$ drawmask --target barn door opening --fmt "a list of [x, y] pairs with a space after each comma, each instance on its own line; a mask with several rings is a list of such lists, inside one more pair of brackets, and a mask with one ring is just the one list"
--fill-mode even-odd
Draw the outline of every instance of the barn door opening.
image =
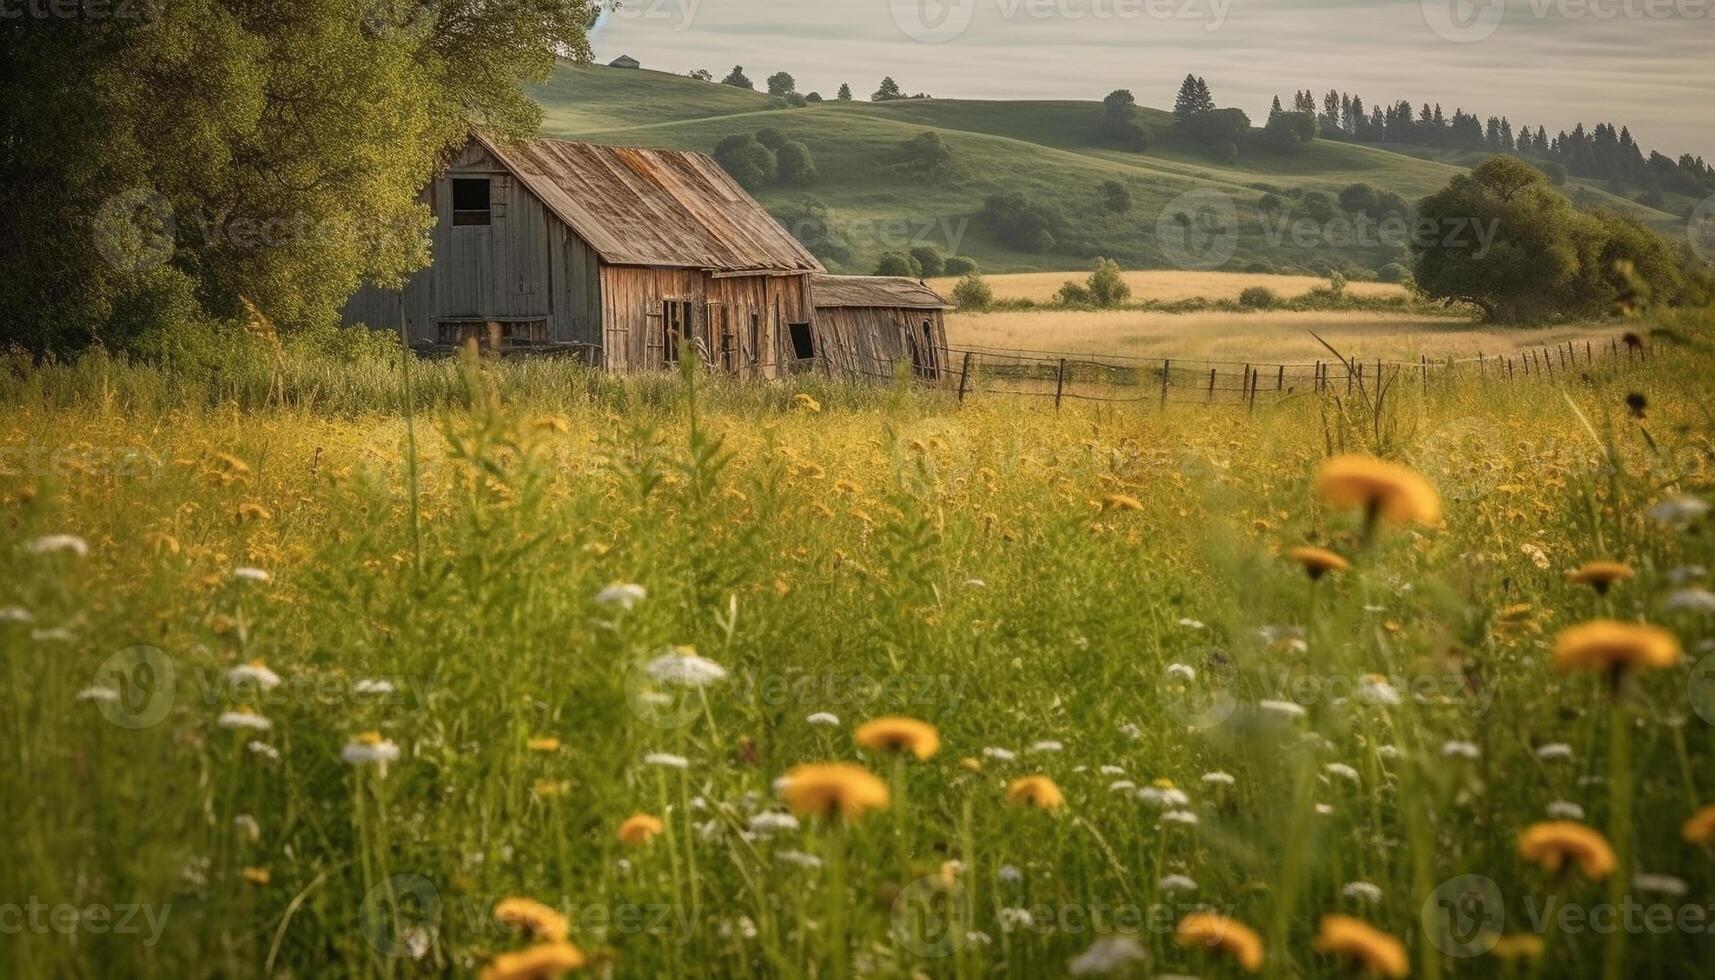
[[937, 379], [940, 373], [939, 353], [935, 344], [933, 324], [931, 320], [925, 318], [921, 325], [922, 343], [921, 347], [925, 353], [923, 366], [918, 369], [924, 378], [932, 380]]
[[716, 357], [722, 369], [735, 374], [739, 372], [741, 362], [740, 339], [736, 330], [731, 321], [731, 311], [722, 303], [708, 303], [706, 309], [706, 320], [708, 328], [716, 346]]

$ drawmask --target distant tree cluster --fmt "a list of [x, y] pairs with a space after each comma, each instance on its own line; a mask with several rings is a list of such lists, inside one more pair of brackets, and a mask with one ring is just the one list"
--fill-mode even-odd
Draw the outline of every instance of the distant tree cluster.
[[1677, 302], [1688, 293], [1687, 284], [1699, 275], [1688, 267], [1681, 250], [1634, 219], [1603, 210], [1583, 212], [1553, 189], [1546, 175], [1516, 157], [1498, 156], [1451, 180], [1447, 188], [1421, 202], [1420, 218], [1447, 233], [1413, 237], [1417, 287], [1430, 297], [1472, 303], [1493, 320], [1520, 322], [1598, 316], [1624, 309]]
[[1097, 142], [1115, 144], [1125, 148], [1140, 151], [1146, 149], [1149, 144], [1148, 132], [1137, 122], [1138, 110], [1136, 101], [1131, 91], [1122, 89], [1110, 93], [1103, 101], [1103, 111], [1096, 128]]
[[1061, 305], [1107, 309], [1121, 306], [1131, 297], [1131, 288], [1125, 281], [1118, 263], [1108, 258], [1097, 257], [1094, 263], [1092, 272], [1084, 282], [1066, 281], [1058, 291], [1056, 299]]
[[1247, 136], [1251, 127], [1248, 115], [1236, 108], [1219, 109], [1204, 78], [1188, 74], [1181, 86], [1175, 101], [1174, 112], [1177, 128], [1188, 137], [1210, 148], [1219, 162], [1230, 164], [1237, 161], [1239, 141]]
[[1587, 131], [1582, 123], [1551, 138], [1544, 127], [1516, 126], [1505, 116], [1489, 116], [1486, 120], [1457, 108], [1448, 116], [1440, 104], [1425, 103], [1416, 109], [1404, 99], [1391, 105], [1366, 106], [1362, 97], [1330, 89], [1323, 97], [1317, 120], [1326, 137], [1366, 143], [1394, 143], [1517, 154], [1538, 163], [1553, 183], [1562, 181], [1566, 174], [1607, 181], [1618, 189], [1635, 188], [1658, 197], [1663, 190], [1699, 198], [1715, 191], [1715, 169], [1699, 156], [1683, 153], [1677, 160], [1655, 151], [1646, 154], [1626, 127], [1602, 123]]
[[919, 178], [932, 181], [942, 180], [955, 174], [957, 170], [954, 152], [937, 131], [927, 130], [899, 143], [898, 156], [900, 168], [906, 173]]
[[[890, 76], [886, 76], [882, 80], [877, 89], [869, 99], [874, 102], [882, 102], [909, 99], [927, 99], [932, 97], [926, 93], [921, 92], [910, 95], [906, 95], [895, 80]], [[841, 94], [841, 100], [849, 100], [850, 94], [849, 87], [842, 85]]]
[[1277, 95], [1274, 99], [1269, 118], [1264, 128], [1264, 138], [1269, 146], [1282, 152], [1292, 152], [1314, 140], [1319, 133], [1314, 99], [1310, 91], [1295, 93], [1293, 108], [1286, 111]]
[[752, 133], [736, 134], [719, 141], [714, 151], [714, 159], [745, 189], [754, 190], [776, 183], [789, 186], [802, 186], [815, 180], [817, 172], [812, 155], [805, 144], [788, 138], [778, 130], [771, 127]]
[[951, 275], [967, 275], [975, 272], [977, 267], [973, 259], [958, 256], [944, 257], [934, 245], [922, 244], [904, 250], [885, 253], [880, 257], [874, 275], [903, 277], [920, 279]]
[[998, 239], [1008, 246], [1024, 252], [1039, 253], [1053, 250], [1059, 237], [1064, 234], [1067, 224], [1064, 214], [1058, 208], [1033, 202], [1020, 192], [989, 195], [986, 199], [980, 216]]

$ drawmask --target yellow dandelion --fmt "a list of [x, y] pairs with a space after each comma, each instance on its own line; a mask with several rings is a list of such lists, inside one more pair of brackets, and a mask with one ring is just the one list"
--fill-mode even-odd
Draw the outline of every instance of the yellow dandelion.
[[1674, 634], [1660, 627], [1602, 619], [1585, 622], [1562, 631], [1557, 638], [1553, 655], [1555, 668], [1563, 673], [1580, 669], [1605, 671], [1615, 676], [1629, 669], [1672, 667], [1681, 658], [1681, 647]]
[[1010, 783], [1005, 792], [1006, 801], [1010, 804], [1050, 810], [1058, 810], [1064, 806], [1064, 796], [1056, 784], [1046, 775], [1033, 775], [1019, 778]]
[[557, 752], [561, 747], [561, 742], [557, 737], [549, 736], [531, 737], [527, 742], [528, 751], [547, 754]]
[[648, 814], [638, 813], [629, 817], [620, 824], [617, 831], [618, 839], [627, 846], [639, 846], [648, 844], [664, 830], [661, 819]]
[[1497, 936], [1489, 950], [1489, 955], [1505, 960], [1539, 959], [1545, 950], [1545, 943], [1542, 937], [1531, 933], [1515, 933]]
[[272, 514], [270, 510], [261, 504], [253, 501], [246, 501], [239, 504], [237, 511], [237, 516], [240, 522], [255, 522], [266, 521], [272, 518]]
[[241, 872], [243, 880], [254, 885], [262, 886], [270, 883], [271, 875], [268, 869], [260, 867], [244, 867]]
[[1598, 831], [1574, 821], [1550, 821], [1533, 824], [1520, 834], [1518, 846], [1521, 857], [1557, 875], [1571, 862], [1576, 862], [1583, 876], [1591, 881], [1601, 880], [1613, 872], [1617, 866], [1616, 857], [1606, 839]]
[[529, 897], [509, 897], [497, 903], [493, 911], [495, 921], [513, 930], [534, 938], [553, 941], [564, 940], [569, 933], [569, 924], [565, 916], [552, 907]]
[[1319, 932], [1312, 945], [1318, 952], [1347, 960], [1366, 972], [1399, 980], [1410, 974], [1409, 958], [1404, 946], [1396, 937], [1352, 916], [1334, 914], [1322, 917]]
[[1102, 503], [1102, 509], [1106, 510], [1139, 512], [1143, 510], [1143, 504], [1135, 497], [1128, 495], [1115, 493], [1104, 496]]
[[1179, 923], [1175, 933], [1175, 941], [1182, 948], [1200, 947], [1222, 953], [1230, 957], [1245, 971], [1253, 973], [1260, 971], [1264, 958], [1264, 947], [1261, 939], [1255, 931], [1230, 917], [1212, 912], [1198, 912], [1189, 915]]
[[583, 967], [587, 961], [583, 953], [569, 942], [555, 941], [536, 945], [521, 951], [496, 955], [482, 971], [480, 980], [551, 980]]
[[844, 763], [800, 764], [787, 772], [783, 795], [789, 807], [800, 816], [839, 817], [848, 821], [857, 819], [870, 810], [886, 809], [890, 804], [890, 794], [886, 783], [861, 767]]
[[1337, 553], [1321, 548], [1304, 546], [1291, 548], [1287, 553], [1288, 559], [1304, 568], [1309, 577], [1314, 581], [1319, 579], [1328, 572], [1343, 572], [1349, 569], [1349, 562]]
[[538, 418], [534, 424], [538, 430], [558, 434], [568, 434], [571, 427], [568, 419], [561, 415], [551, 415]]
[[540, 778], [533, 783], [532, 790], [537, 797], [547, 799], [560, 797], [568, 794], [572, 788], [569, 780], [556, 780], [548, 778]]
[[940, 746], [938, 733], [934, 725], [916, 719], [901, 717], [883, 717], [866, 722], [858, 726], [854, 734], [854, 740], [860, 747], [876, 752], [909, 752], [921, 760], [927, 760], [936, 754]]
[[1613, 584], [1632, 579], [1635, 573], [1631, 567], [1621, 562], [1600, 560], [1587, 562], [1568, 575], [1568, 580], [1573, 584], [1589, 585], [1599, 594], [1606, 594]]
[[794, 407], [813, 414], [818, 413], [822, 410], [821, 404], [813, 397], [806, 393], [801, 392], [793, 394], [792, 403]]
[[1328, 504], [1341, 509], [1362, 509], [1368, 520], [1380, 518], [1394, 524], [1435, 524], [1440, 518], [1440, 502], [1437, 493], [1425, 478], [1410, 469], [1366, 455], [1347, 454], [1329, 458], [1322, 463], [1315, 479], [1315, 490]]
[[1715, 844], [1715, 803], [1701, 808], [1682, 825], [1682, 836], [1688, 843], [1703, 844]]
[[144, 538], [144, 543], [158, 553], [170, 555], [178, 555], [182, 549], [180, 543], [173, 535], [163, 532], [158, 531], [148, 533]]
[[978, 759], [974, 757], [964, 757], [959, 760], [959, 765], [963, 768], [973, 772], [982, 770], [983, 766], [982, 762]]
[[222, 469], [231, 474], [246, 474], [250, 472], [250, 466], [235, 455], [224, 452], [216, 452], [215, 459]]

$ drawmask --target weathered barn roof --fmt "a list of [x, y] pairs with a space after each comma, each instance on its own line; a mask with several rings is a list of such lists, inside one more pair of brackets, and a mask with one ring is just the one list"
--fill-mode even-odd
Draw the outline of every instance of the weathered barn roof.
[[479, 134], [475, 138], [609, 264], [693, 268], [724, 272], [821, 272], [823, 267], [706, 153], [619, 147], [547, 139], [507, 142], [489, 139]]
[[947, 309], [951, 308], [938, 294], [924, 284], [908, 278], [872, 276], [842, 276], [822, 274], [812, 277], [811, 288], [813, 304], [820, 308], [853, 307], [875, 308], [890, 307], [928, 309]]

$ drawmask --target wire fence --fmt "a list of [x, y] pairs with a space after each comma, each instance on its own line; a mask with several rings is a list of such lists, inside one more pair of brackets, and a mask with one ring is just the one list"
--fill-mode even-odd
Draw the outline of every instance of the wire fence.
[[[1519, 349], [1506, 354], [1437, 359], [1421, 356], [1416, 360], [1330, 358], [1295, 362], [1246, 361], [1197, 358], [1157, 358], [973, 346], [942, 347], [930, 363], [916, 362], [909, 366], [918, 379], [954, 392], [959, 400], [994, 395], [1051, 400], [1056, 409], [1069, 401], [1171, 405], [1236, 406], [1254, 408], [1255, 404], [1305, 394], [1354, 392], [1381, 381], [1417, 380], [1426, 385], [1455, 375], [1515, 383], [1538, 379], [1551, 380], [1601, 363], [1612, 365], [1642, 361], [1650, 355], [1635, 334], [1605, 340], [1566, 341], [1555, 345]], [[889, 380], [894, 374], [829, 368], [829, 373]]]

